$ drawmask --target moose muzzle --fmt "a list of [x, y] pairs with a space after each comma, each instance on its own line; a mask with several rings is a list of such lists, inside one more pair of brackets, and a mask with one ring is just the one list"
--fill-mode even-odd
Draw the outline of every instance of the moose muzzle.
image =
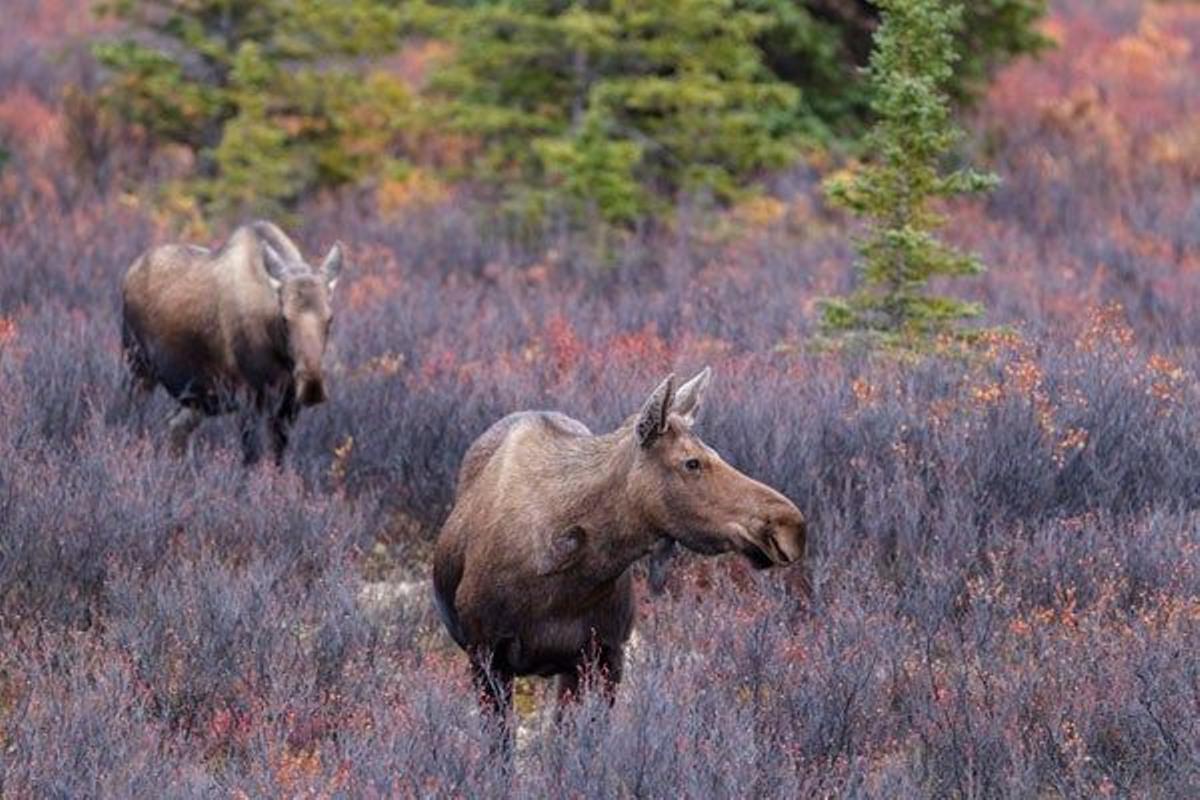
[[320, 374], [303, 371], [297, 373], [295, 377], [296, 391], [297, 398], [301, 405], [306, 406], [316, 405], [326, 401], [327, 395], [323, 378]]

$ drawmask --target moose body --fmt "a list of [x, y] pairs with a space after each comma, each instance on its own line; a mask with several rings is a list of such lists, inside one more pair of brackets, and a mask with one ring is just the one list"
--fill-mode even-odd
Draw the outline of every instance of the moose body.
[[436, 544], [433, 575], [435, 602], [450, 636], [467, 652], [486, 708], [506, 717], [511, 700], [511, 679], [517, 675], [558, 676], [561, 699], [576, 693], [582, 670], [593, 663], [609, 697], [622, 676], [623, 651], [635, 621], [631, 567], [642, 556], [675, 542], [703, 554], [739, 551], [760, 568], [799, 561], [805, 550], [805, 523], [800, 511], [782, 494], [737, 472], [692, 432], [692, 424], [712, 372], [706, 369], [675, 392], [673, 376], [661, 383], [638, 414], [612, 433], [594, 436], [582, 423], [555, 412], [525, 412], [509, 415], [492, 426], [469, 448], [460, 470], [455, 503]]
[[281, 460], [292, 427], [301, 407], [323, 402], [327, 395], [321, 363], [332, 319], [330, 299], [344, 260], [340, 244], [335, 244], [318, 270], [312, 270], [292, 241], [272, 223], [259, 222], [239, 228], [219, 250], [175, 244], [156, 247], [138, 258], [128, 270], [123, 283], [122, 342], [135, 389], [146, 393], [159, 384], [181, 405], [169, 422], [171, 447], [177, 452], [185, 450], [191, 434], [205, 416], [242, 410], [242, 448], [248, 464], [260, 458], [258, 424], [263, 415], [269, 417], [269, 430], [276, 463]]

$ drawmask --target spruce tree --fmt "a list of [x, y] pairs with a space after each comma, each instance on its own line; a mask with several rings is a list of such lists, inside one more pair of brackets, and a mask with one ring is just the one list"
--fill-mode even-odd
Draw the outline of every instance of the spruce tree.
[[456, 58], [432, 85], [443, 101], [447, 124], [481, 143], [482, 157], [473, 164], [473, 176], [528, 210], [565, 212], [575, 219], [597, 217], [612, 223], [630, 222], [683, 194], [706, 193], [719, 200], [733, 198], [757, 173], [786, 164], [794, 155], [800, 92], [770, 75], [754, 40], [770, 19], [731, 0], [640, 0], [572, 2], [553, 0], [511, 0], [442, 9], [446, 22], [436, 27], [454, 41]]
[[943, 242], [935, 233], [946, 219], [933, 205], [937, 200], [991, 189], [997, 178], [968, 168], [946, 169], [945, 164], [963, 134], [953, 120], [948, 89], [957, 59], [954, 36], [961, 22], [961, 5], [943, 0], [878, 0], [883, 14], [869, 68], [870, 103], [875, 120], [866, 140], [870, 161], [850, 175], [827, 182], [828, 199], [867, 220], [867, 234], [857, 242], [860, 285], [852, 295], [823, 302], [823, 326], [827, 332], [861, 331], [890, 341], [952, 330], [956, 323], [981, 313], [980, 305], [929, 293], [927, 283], [936, 276], [973, 276], [984, 270], [980, 260]]
[[97, 5], [100, 12], [118, 18], [128, 25], [117, 37], [98, 42], [93, 50], [111, 75], [101, 98], [124, 120], [142, 127], [158, 141], [184, 145], [196, 154], [197, 172], [187, 188], [215, 209], [242, 212], [279, 212], [311, 190], [353, 182], [387, 167], [387, 146], [362, 147], [363, 139], [385, 137], [401, 127], [407, 99], [397, 83], [361, 67], [360, 58], [383, 55], [398, 47], [399, 14], [387, 0], [111, 0]]

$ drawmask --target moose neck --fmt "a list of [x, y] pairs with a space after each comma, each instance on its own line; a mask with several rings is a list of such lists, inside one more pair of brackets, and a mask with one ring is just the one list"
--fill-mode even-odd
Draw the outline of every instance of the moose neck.
[[623, 426], [612, 433], [581, 439], [570, 448], [562, 475], [568, 475], [570, 501], [564, 505], [570, 524], [582, 527], [587, 538], [588, 562], [588, 582], [603, 583], [617, 578], [637, 560], [650, 552], [661, 538], [661, 533], [653, 528], [637, 507], [629, 482], [637, 453], [630, 426]]

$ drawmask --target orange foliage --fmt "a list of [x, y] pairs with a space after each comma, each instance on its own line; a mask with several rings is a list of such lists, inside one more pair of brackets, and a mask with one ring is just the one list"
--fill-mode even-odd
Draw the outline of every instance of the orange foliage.
[[425, 170], [413, 169], [400, 179], [385, 179], [380, 182], [376, 190], [378, 208], [386, 215], [403, 212], [414, 208], [438, 206], [444, 204], [450, 197], [450, 187]]
[[19, 143], [28, 157], [42, 159], [52, 154], [61, 153], [65, 144], [62, 111], [49, 106], [24, 87], [18, 88], [0, 97], [0, 135], [5, 139]]
[[871, 383], [863, 378], [859, 377], [854, 379], [851, 383], [851, 391], [857, 403], [860, 408], [867, 408], [873, 406], [878, 402], [880, 395], [880, 390], [878, 386]]
[[773, 197], [760, 197], [751, 198], [736, 205], [732, 211], [733, 219], [742, 225], [762, 228], [776, 224], [783, 220], [789, 211], [788, 205]]
[[64, 38], [73, 38], [97, 33], [112, 27], [111, 22], [93, 13], [93, 0], [39, 0], [35, 3], [17, 3], [15, 9], [5, 8], [4, 26], [0, 26], [0, 47], [5, 43], [3, 33], [9, 31], [27, 41], [61, 42]]
[[359, 310], [382, 301], [402, 290], [402, 282], [399, 275], [395, 273], [390, 273], [385, 275], [376, 273], [361, 276], [347, 288], [345, 294], [345, 301], [349, 309]]
[[647, 325], [640, 332], [617, 335], [608, 341], [603, 353], [598, 354], [605, 358], [612, 358], [621, 363], [636, 363], [651, 366], [657, 369], [664, 369], [671, 361], [670, 347], [658, 334], [653, 325]]
[[585, 351], [585, 346], [572, 327], [569, 321], [562, 314], [556, 314], [546, 321], [544, 338], [550, 359], [558, 376], [563, 377], [575, 366]]
[[447, 42], [436, 40], [425, 40], [407, 43], [394, 55], [384, 60], [381, 66], [388, 72], [397, 76], [413, 91], [418, 91], [424, 88], [432, 72], [453, 57], [453, 49]]
[[1102, 349], [1115, 348], [1126, 350], [1133, 344], [1134, 334], [1125, 317], [1124, 309], [1118, 303], [1109, 303], [1093, 311], [1089, 318], [1087, 326], [1083, 333], [1076, 341], [1076, 346], [1091, 353]]
[[1164, 131], [1153, 136], [1147, 151], [1148, 157], [1155, 165], [1172, 171], [1192, 182], [1200, 181], [1200, 113], [1194, 113], [1179, 121], [1175, 121]]
[[1106, 30], [1098, 16], [1076, 8], [1057, 9], [1042, 28], [1059, 45], [1036, 60], [1023, 60], [1002, 72], [988, 96], [989, 112], [1016, 119], [1046, 113], [1082, 134], [1097, 131], [1091, 115], [1100, 113], [1105, 119], [1100, 129], [1110, 136], [1151, 133], [1180, 116], [1179, 93], [1194, 80], [1198, 57], [1193, 41], [1177, 32], [1200, 22], [1200, 9], [1182, 4], [1138, 3], [1136, 27], [1128, 34]]

